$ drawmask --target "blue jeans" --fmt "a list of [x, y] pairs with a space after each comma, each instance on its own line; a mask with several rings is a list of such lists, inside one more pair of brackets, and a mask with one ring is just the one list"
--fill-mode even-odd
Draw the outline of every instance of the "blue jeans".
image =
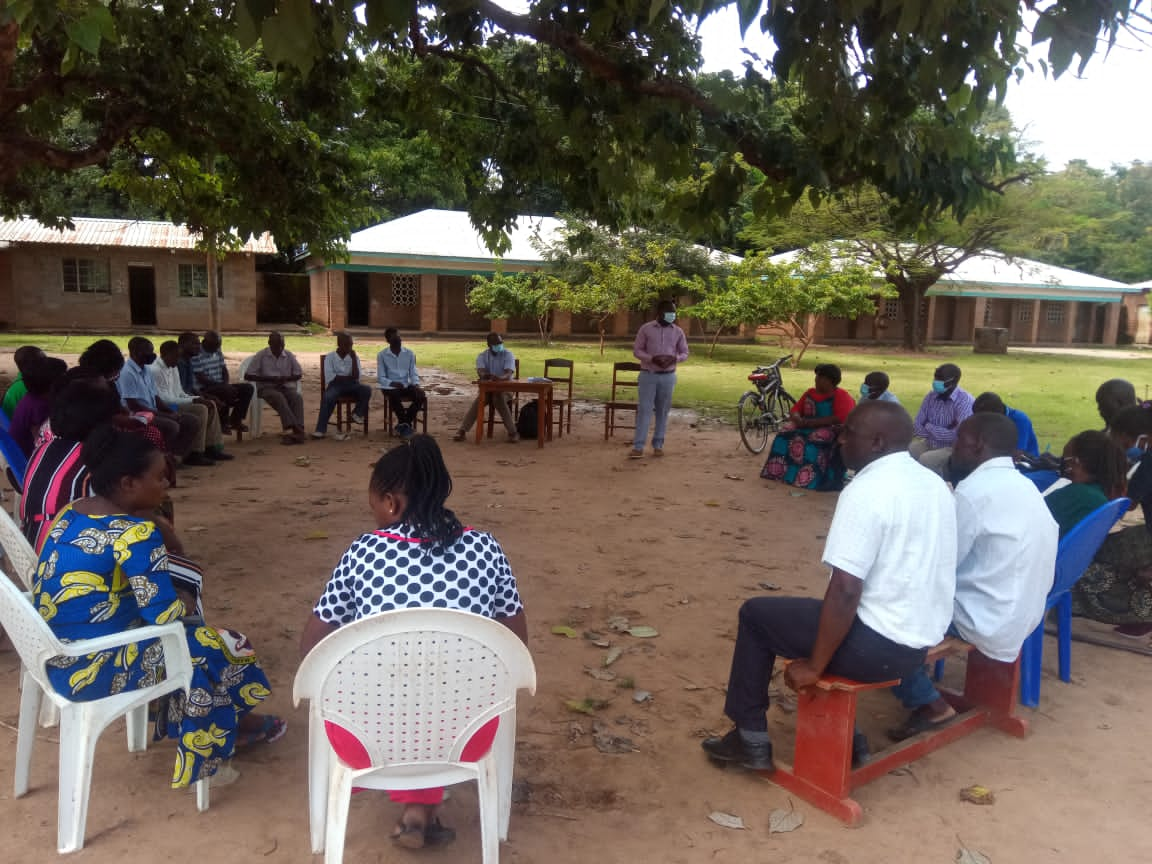
[[653, 448], [663, 449], [671, 398], [676, 382], [676, 372], [660, 373], [641, 371], [638, 377], [638, 403], [634, 441], [634, 448], [640, 451], [644, 448], [649, 426], [655, 412], [655, 422], [651, 442]]
[[368, 415], [372, 391], [369, 387], [354, 381], [344, 381], [330, 383], [325, 389], [322, 397], [316, 429], [319, 432], [325, 432], [329, 421], [339, 398], [346, 396], [354, 396], [357, 400], [355, 415], [359, 417], [364, 417]]
[[[941, 698], [941, 694], [934, 685], [927, 665], [919, 665], [914, 672], [904, 677], [899, 684], [893, 687], [891, 691], [901, 702], [904, 707], [911, 710], [930, 704]], [[945, 635], [960, 638], [959, 634], [954, 625], [950, 625]]]

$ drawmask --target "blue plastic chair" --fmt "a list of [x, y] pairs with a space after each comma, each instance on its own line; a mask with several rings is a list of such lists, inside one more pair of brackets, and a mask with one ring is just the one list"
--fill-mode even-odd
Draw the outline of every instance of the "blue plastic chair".
[[[1071, 630], [1072, 604], [1070, 591], [1089, 565], [1113, 526], [1130, 507], [1129, 498], [1118, 498], [1102, 506], [1083, 519], [1059, 542], [1054, 582], [1046, 600], [1045, 611], [1057, 607], [1058, 670], [1061, 681], [1069, 682], [1071, 671]], [[1021, 704], [1035, 708], [1039, 704], [1044, 625], [1043, 620], [1022, 645], [1020, 668]]]
[[1048, 469], [1034, 471], [1022, 472], [1024, 476], [1035, 484], [1039, 491], [1043, 492], [1060, 478], [1059, 471]]
[[22, 494], [27, 464], [27, 458], [19, 446], [6, 429], [0, 429], [0, 454], [7, 464], [9, 479], [16, 491]]

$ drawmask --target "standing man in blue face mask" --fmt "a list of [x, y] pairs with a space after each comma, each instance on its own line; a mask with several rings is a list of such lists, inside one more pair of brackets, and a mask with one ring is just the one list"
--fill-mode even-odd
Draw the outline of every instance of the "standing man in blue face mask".
[[974, 397], [959, 387], [961, 371], [955, 364], [943, 364], [935, 370], [931, 391], [924, 398], [914, 423], [915, 438], [908, 451], [926, 467], [940, 475], [944, 476], [960, 424], [973, 414]]
[[642, 369], [638, 381], [638, 405], [633, 449], [630, 454], [631, 459], [642, 459], [649, 425], [655, 413], [655, 423], [651, 440], [653, 456], [662, 456], [668, 415], [676, 379], [676, 365], [686, 360], [689, 354], [686, 337], [682, 329], [674, 323], [676, 319], [676, 306], [671, 300], [665, 300], [658, 303], [656, 320], [645, 323], [638, 330], [634, 344], [634, 355], [640, 362]]
[[[515, 359], [512, 353], [505, 348], [502, 337], [499, 333], [492, 332], [487, 335], [487, 349], [479, 354], [476, 361], [477, 376], [479, 380], [512, 380], [515, 375]], [[489, 395], [508, 433], [508, 443], [515, 443], [520, 439], [509, 404], [511, 393], [499, 392]], [[472, 403], [453, 438], [456, 441], [464, 441], [474, 422], [477, 422], [478, 396]], [[482, 417], [478, 422], [484, 422]]]

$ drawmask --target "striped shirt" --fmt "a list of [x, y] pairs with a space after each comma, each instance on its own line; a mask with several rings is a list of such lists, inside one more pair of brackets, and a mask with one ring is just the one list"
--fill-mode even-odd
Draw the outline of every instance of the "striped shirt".
[[216, 383], [226, 383], [226, 365], [224, 357], [221, 351], [211, 352], [203, 351], [191, 358], [191, 365], [194, 376], [203, 376]]
[[[642, 369], [649, 372], [673, 372], [676, 368], [676, 364], [685, 361], [689, 355], [688, 344], [683, 330], [675, 324], [663, 325], [656, 321], [649, 321], [640, 327], [635, 338], [633, 355], [640, 361]], [[653, 363], [652, 358], [660, 355], [669, 355], [675, 357], [675, 362], [667, 367], [662, 368]]]
[[972, 414], [973, 396], [957, 386], [952, 393], [945, 396], [930, 391], [924, 398], [914, 423], [914, 430], [916, 435], [925, 439], [931, 449], [936, 449], [953, 446], [957, 436], [957, 427]]
[[20, 504], [20, 515], [23, 533], [38, 555], [47, 536], [50, 525], [57, 515], [73, 501], [89, 495], [90, 474], [81, 458], [82, 442], [55, 438], [37, 447], [29, 460], [25, 477], [24, 491]]

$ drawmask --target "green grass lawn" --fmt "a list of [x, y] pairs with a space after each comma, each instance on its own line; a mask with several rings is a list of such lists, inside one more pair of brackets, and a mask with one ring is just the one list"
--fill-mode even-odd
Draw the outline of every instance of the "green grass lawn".
[[[819, 362], [839, 364], [844, 374], [843, 386], [855, 395], [866, 372], [883, 369], [892, 378], [892, 389], [913, 414], [930, 386], [933, 369], [942, 362], [956, 362], [963, 370], [962, 386], [974, 395], [985, 390], [996, 390], [1008, 405], [1024, 410], [1032, 419], [1043, 449], [1047, 444], [1057, 453], [1070, 436], [1082, 430], [1102, 427], [1093, 401], [1097, 385], [1113, 376], [1133, 380], [1141, 397], [1147, 399], [1149, 358], [1080, 357], [1056, 354], [1011, 353], [1007, 355], [976, 355], [966, 348], [939, 348], [920, 355], [851, 347], [834, 347], [809, 350], [799, 369], [784, 371], [784, 386], [796, 397], [812, 384], [812, 368]], [[680, 367], [674, 404], [732, 421], [739, 396], [750, 387], [746, 377], [754, 365], [771, 362], [782, 353], [775, 345], [719, 344], [712, 359], [707, 356], [707, 344], [692, 342], [692, 358]], [[610, 387], [613, 362], [632, 359], [630, 340], [608, 344], [602, 357], [595, 342], [557, 342], [544, 348], [528, 335], [508, 336], [508, 346], [521, 361], [522, 377], [542, 375], [544, 358], [563, 357], [574, 360], [577, 398], [606, 400]], [[465, 341], [414, 339], [408, 341], [421, 366], [432, 366], [470, 375], [476, 354], [484, 347], [483, 338]], [[87, 335], [1, 334], [0, 349], [35, 343], [49, 353], [78, 353], [95, 338]], [[287, 347], [298, 354], [321, 353], [335, 346], [331, 336], [286, 335]], [[264, 337], [226, 337], [223, 344], [227, 352], [254, 352], [267, 344]], [[365, 361], [385, 345], [381, 340], [360, 340], [356, 347]], [[111, 337], [124, 347], [129, 337]]]

